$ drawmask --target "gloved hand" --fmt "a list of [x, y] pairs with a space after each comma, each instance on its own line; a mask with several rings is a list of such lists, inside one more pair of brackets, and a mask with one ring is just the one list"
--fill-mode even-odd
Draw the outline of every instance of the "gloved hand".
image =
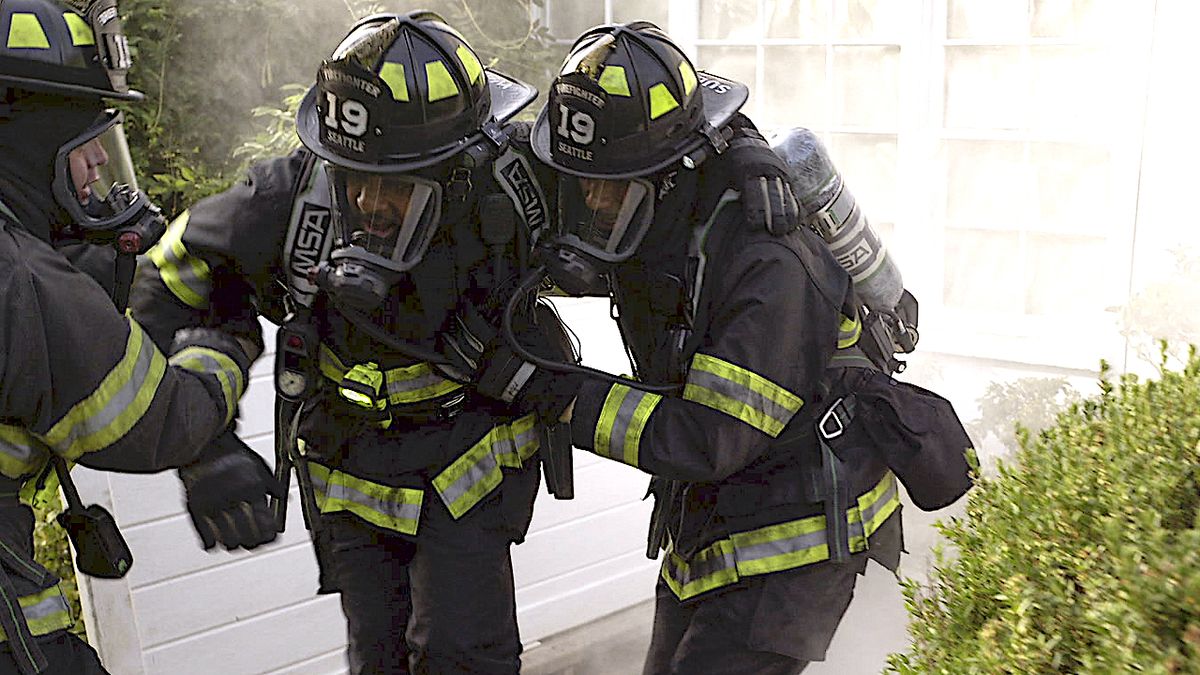
[[239, 548], [251, 549], [274, 540], [277, 534], [267, 499], [268, 494], [282, 500], [282, 490], [265, 462], [230, 429], [218, 436], [196, 461], [178, 469], [178, 474], [184, 485], [188, 512], [206, 551], [219, 543], [228, 550]]
[[738, 113], [730, 120], [729, 127], [734, 131], [725, 152], [728, 169], [740, 184], [741, 200], [744, 214], [750, 225], [763, 227], [773, 234], [783, 235], [801, 226], [799, 205], [791, 187], [788, 165], [773, 150], [751, 121], [745, 115]]

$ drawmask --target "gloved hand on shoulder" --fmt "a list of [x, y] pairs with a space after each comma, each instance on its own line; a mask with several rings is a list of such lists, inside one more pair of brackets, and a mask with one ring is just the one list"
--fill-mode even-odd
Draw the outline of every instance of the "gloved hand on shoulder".
[[267, 500], [268, 494], [283, 499], [282, 490], [265, 461], [242, 441], [231, 428], [225, 431], [212, 442], [195, 461], [178, 469], [178, 474], [185, 488], [188, 513], [206, 551], [219, 543], [228, 550], [239, 548], [251, 549], [274, 540], [277, 534]]
[[773, 234], [782, 235], [792, 231], [801, 225], [799, 205], [791, 187], [788, 165], [773, 150], [749, 118], [738, 112], [728, 124], [734, 133], [729, 141], [729, 147], [725, 152], [728, 169], [735, 178], [735, 186], [740, 184], [741, 200], [744, 214], [750, 225], [763, 227]]

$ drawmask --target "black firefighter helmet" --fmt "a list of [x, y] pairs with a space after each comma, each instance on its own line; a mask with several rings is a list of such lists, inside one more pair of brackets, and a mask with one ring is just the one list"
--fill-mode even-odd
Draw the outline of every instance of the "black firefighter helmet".
[[437, 231], [448, 183], [481, 158], [476, 150], [490, 146], [493, 152], [505, 143], [501, 125], [536, 98], [535, 88], [485, 67], [461, 35], [431, 11], [377, 15], [360, 20], [319, 69], [315, 86], [308, 91], [297, 114], [297, 131], [303, 144], [326, 164], [333, 199], [336, 240], [330, 263], [317, 270], [319, 284], [364, 310], [378, 304], [395, 278], [419, 263]]
[[[655, 174], [667, 174], [680, 166], [694, 169], [714, 144], [719, 150], [726, 141], [720, 131], [749, 97], [746, 85], [696, 70], [688, 58], [658, 27], [645, 21], [621, 25], [605, 25], [588, 30], [575, 42], [549, 92], [547, 105], [539, 114], [532, 135], [532, 147], [539, 159], [560, 172], [554, 258], [550, 263], [557, 282], [564, 288], [594, 286], [601, 267], [630, 259], [650, 226], [658, 193]], [[571, 275], [579, 277], [579, 284], [569, 281]]]

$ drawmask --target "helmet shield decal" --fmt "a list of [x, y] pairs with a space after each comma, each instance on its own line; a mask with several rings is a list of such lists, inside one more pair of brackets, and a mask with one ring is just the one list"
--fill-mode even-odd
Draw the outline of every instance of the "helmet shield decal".
[[366, 173], [329, 164], [327, 168], [333, 197], [333, 220], [338, 239], [337, 247], [346, 255], [367, 261], [394, 272], [405, 272], [420, 262], [436, 231], [440, 216], [442, 190], [439, 182], [406, 174]]
[[610, 180], [562, 175], [559, 179], [560, 244], [569, 245], [602, 261], [612, 263], [622, 262], [633, 255], [651, 223], [654, 211], [654, 188], [648, 181], [640, 179]]

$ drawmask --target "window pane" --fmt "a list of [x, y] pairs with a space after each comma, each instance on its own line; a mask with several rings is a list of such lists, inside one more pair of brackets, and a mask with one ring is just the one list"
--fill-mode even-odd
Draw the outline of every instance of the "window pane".
[[1109, 153], [1106, 149], [1065, 143], [1038, 143], [1031, 147], [1030, 164], [1036, 171], [1036, 200], [1030, 205], [1038, 220], [1029, 226], [1048, 233], [1067, 233], [1096, 236], [1106, 236], [1113, 232], [1119, 222], [1127, 222], [1128, 214], [1120, 214], [1114, 201], [1115, 188], [1111, 183], [1112, 172]]
[[912, 12], [920, 11], [919, 4], [906, 0], [849, 0], [845, 2], [835, 2], [835, 16], [834, 21], [836, 36], [840, 39], [873, 39], [882, 41], [899, 42], [906, 18]]
[[993, 141], [949, 141], [944, 144], [946, 195], [946, 224], [952, 227], [989, 228], [1019, 230], [1027, 223], [1034, 208], [1032, 202], [1036, 194], [1036, 175], [1026, 163], [1024, 144]]
[[699, 37], [706, 39], [754, 40], [759, 37], [758, 24], [758, 0], [700, 0], [699, 7], [700, 24]]
[[833, 62], [834, 104], [833, 120], [835, 126], [857, 126], [893, 129], [897, 127], [899, 115], [899, 47], [846, 47], [834, 47]]
[[[764, 51], [764, 88], [759, 97], [763, 104], [759, 110], [760, 119], [755, 119], [764, 129], [788, 128], [798, 126], [821, 128], [827, 126], [827, 98], [825, 82], [825, 69], [826, 49], [822, 47], [766, 47]], [[753, 85], [753, 79], [747, 84]]]
[[1030, 100], [1030, 88], [1023, 57], [1023, 47], [971, 47], [946, 47], [945, 117], [944, 126], [949, 127], [970, 128], [1019, 129], [1026, 127], [1026, 113]]
[[1008, 39], [1023, 38], [1028, 36], [1027, 0], [947, 0], [947, 37], [954, 39]]
[[550, 33], [561, 39], [573, 40], [588, 28], [604, 23], [604, 3], [593, 0], [554, 0], [548, 3], [548, 26]]
[[952, 229], [946, 231], [944, 301], [947, 307], [981, 312], [998, 312], [1015, 314], [1024, 313], [1025, 287], [1021, 274], [1019, 234], [1015, 233]]
[[1103, 240], [1089, 237], [1067, 237], [1056, 235], [1031, 235], [1028, 240], [1026, 310], [1029, 314], [1052, 315], [1094, 315], [1103, 312], [1110, 298], [1109, 287], [1114, 279], [1121, 276], [1101, 263], [1109, 254]]
[[1121, 80], [1122, 69], [1103, 50], [1078, 47], [1046, 47], [1030, 47], [1032, 101], [1037, 103], [1029, 107], [1030, 125], [1036, 129], [1080, 132], [1089, 131], [1108, 134], [1118, 120], [1114, 118], [1116, 113], [1122, 110], [1120, 92], [1128, 90]]
[[668, 3], [662, 0], [612, 0], [612, 7], [613, 21], [623, 23], [641, 20], [651, 21], [664, 30], [668, 29], [669, 12]]
[[736, 47], [702, 46], [697, 49], [696, 68], [745, 84], [750, 87], [750, 97], [747, 105], [741, 110], [761, 124], [759, 113], [759, 107], [756, 103], [755, 78], [756, 68], [756, 49], [752, 47]]
[[766, 0], [767, 33], [769, 38], [787, 38], [820, 41], [826, 41], [830, 17], [828, 0]]
[[829, 142], [829, 150], [836, 167], [842, 173], [846, 186], [854, 196], [871, 224], [895, 222], [898, 212], [897, 187], [897, 141], [895, 136], [862, 134], [834, 134]]
[[1131, 20], [1146, 9], [1145, 3], [1133, 2], [1112, 2], [1108, 0], [1033, 0], [1032, 33], [1034, 37], [1067, 38], [1086, 40], [1106, 40], [1119, 39], [1126, 36]]

